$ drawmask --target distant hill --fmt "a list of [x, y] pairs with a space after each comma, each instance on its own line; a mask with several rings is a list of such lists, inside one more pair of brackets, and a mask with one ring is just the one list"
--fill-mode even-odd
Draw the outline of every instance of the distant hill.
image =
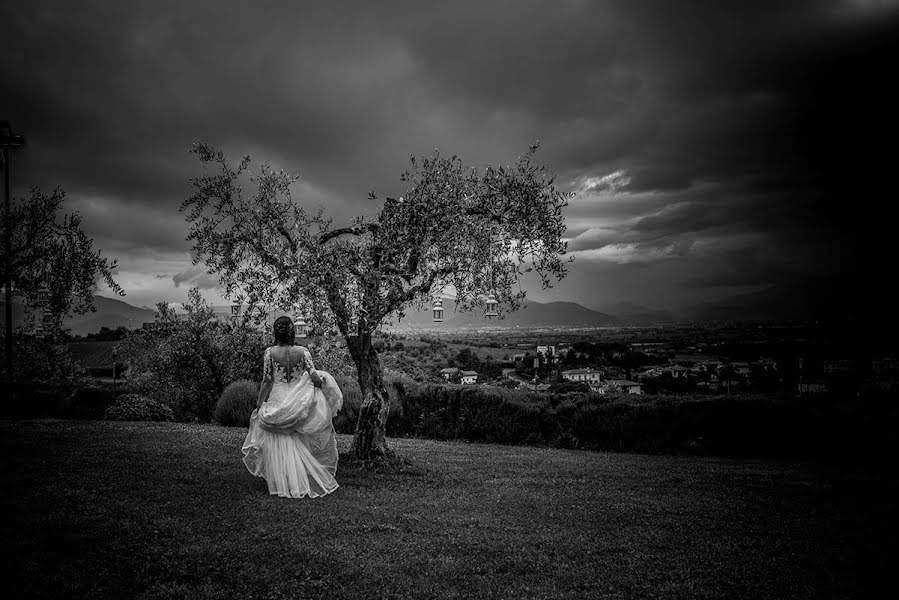
[[841, 321], [854, 320], [878, 320], [889, 317], [889, 313], [874, 307], [859, 293], [843, 283], [838, 282], [814, 281], [772, 286], [756, 292], [732, 296], [718, 301], [698, 304], [684, 310], [683, 315], [686, 319], [703, 322], [714, 321], [782, 321], [805, 320]]
[[[82, 315], [74, 315], [64, 320], [63, 326], [75, 335], [84, 335], [99, 332], [102, 327], [113, 329], [120, 326], [124, 326], [133, 329], [140, 328], [144, 322], [150, 322], [154, 320], [155, 311], [144, 308], [136, 307], [123, 301], [102, 296], [95, 296], [93, 304], [96, 310]], [[17, 324], [22, 321], [24, 314], [24, 307], [20, 302], [14, 299], [13, 304], [13, 322]], [[0, 322], [5, 323], [5, 303], [0, 303]]]
[[451, 330], [457, 328], [482, 327], [526, 328], [533, 327], [599, 327], [619, 324], [619, 320], [607, 314], [587, 308], [577, 303], [560, 301], [545, 303], [525, 301], [521, 310], [506, 315], [503, 319], [487, 319], [483, 314], [483, 310], [467, 312], [455, 312], [455, 301], [445, 299], [443, 303], [445, 311], [443, 324], [433, 323], [432, 312], [430, 308], [419, 311], [409, 311], [400, 323], [392, 325], [399, 329], [437, 328]]
[[96, 295], [94, 299], [95, 312], [89, 312], [82, 315], [74, 315], [64, 322], [64, 326], [72, 331], [76, 335], [84, 335], [97, 332], [103, 327], [113, 329], [120, 326], [124, 326], [133, 329], [140, 328], [144, 322], [153, 322], [155, 317], [155, 311], [149, 309], [136, 307], [123, 301]]
[[654, 309], [635, 303], [626, 301], [597, 307], [599, 311], [615, 317], [624, 323], [637, 324], [669, 323], [677, 320], [676, 315], [669, 311]]

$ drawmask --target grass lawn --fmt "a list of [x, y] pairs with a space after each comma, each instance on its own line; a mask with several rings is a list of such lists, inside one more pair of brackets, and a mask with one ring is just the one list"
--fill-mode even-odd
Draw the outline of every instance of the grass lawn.
[[[246, 430], [202, 425], [41, 420], [0, 422], [4, 466], [2, 474], [4, 585], [12, 597], [171, 598], [707, 598], [867, 597], [875, 572], [893, 562], [877, 548], [893, 536], [895, 484], [864, 473], [811, 464], [615, 454], [400, 439], [391, 443], [411, 464], [404, 469], [381, 475], [346, 469], [338, 472], [339, 490], [324, 499], [293, 500], [268, 496], [263, 480], [251, 477], [241, 462], [239, 448]], [[348, 449], [350, 437], [340, 436], [341, 451]]]

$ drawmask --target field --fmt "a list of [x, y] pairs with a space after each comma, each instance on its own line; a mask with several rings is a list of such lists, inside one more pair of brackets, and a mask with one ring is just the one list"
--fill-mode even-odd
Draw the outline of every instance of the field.
[[[252, 478], [238, 459], [245, 430], [204, 425], [41, 420], [0, 422], [5, 467], [2, 472], [4, 570], [5, 587], [16, 597], [167, 598], [776, 598], [866, 597], [891, 559], [879, 546], [894, 537], [895, 482], [871, 465], [852, 469], [822, 464], [629, 455], [402, 439], [391, 440], [408, 465], [380, 474], [344, 467], [337, 473], [341, 488], [324, 500], [288, 500], [268, 496], [262, 480]], [[347, 449], [350, 437], [340, 436], [341, 450]]]

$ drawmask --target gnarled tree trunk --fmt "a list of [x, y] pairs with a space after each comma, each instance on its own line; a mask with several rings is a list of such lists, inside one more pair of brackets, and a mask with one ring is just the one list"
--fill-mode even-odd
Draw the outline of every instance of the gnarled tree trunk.
[[386, 441], [386, 425], [389, 409], [389, 397], [384, 383], [382, 367], [377, 352], [373, 346], [370, 332], [347, 340], [350, 353], [357, 368], [358, 380], [363, 398], [359, 413], [356, 430], [351, 449], [352, 453], [358, 458], [367, 459], [389, 456], [393, 453], [388, 447]]

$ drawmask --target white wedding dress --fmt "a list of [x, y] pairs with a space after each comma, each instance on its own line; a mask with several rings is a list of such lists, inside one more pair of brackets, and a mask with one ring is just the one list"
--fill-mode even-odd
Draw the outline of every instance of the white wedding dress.
[[[285, 366], [274, 360], [268, 347], [264, 355], [264, 378], [271, 378], [273, 387], [267, 400], [251, 415], [248, 434], [242, 448], [244, 463], [251, 473], [266, 480], [270, 494], [290, 498], [317, 497], [333, 492], [338, 486], [335, 478], [338, 456], [335, 432], [331, 419], [342, 408], [343, 396], [333, 377], [325, 371], [316, 371], [307, 348], [299, 347], [303, 357], [301, 364]], [[321, 388], [315, 386], [310, 377], [310, 371], [316, 372], [322, 377]]]

